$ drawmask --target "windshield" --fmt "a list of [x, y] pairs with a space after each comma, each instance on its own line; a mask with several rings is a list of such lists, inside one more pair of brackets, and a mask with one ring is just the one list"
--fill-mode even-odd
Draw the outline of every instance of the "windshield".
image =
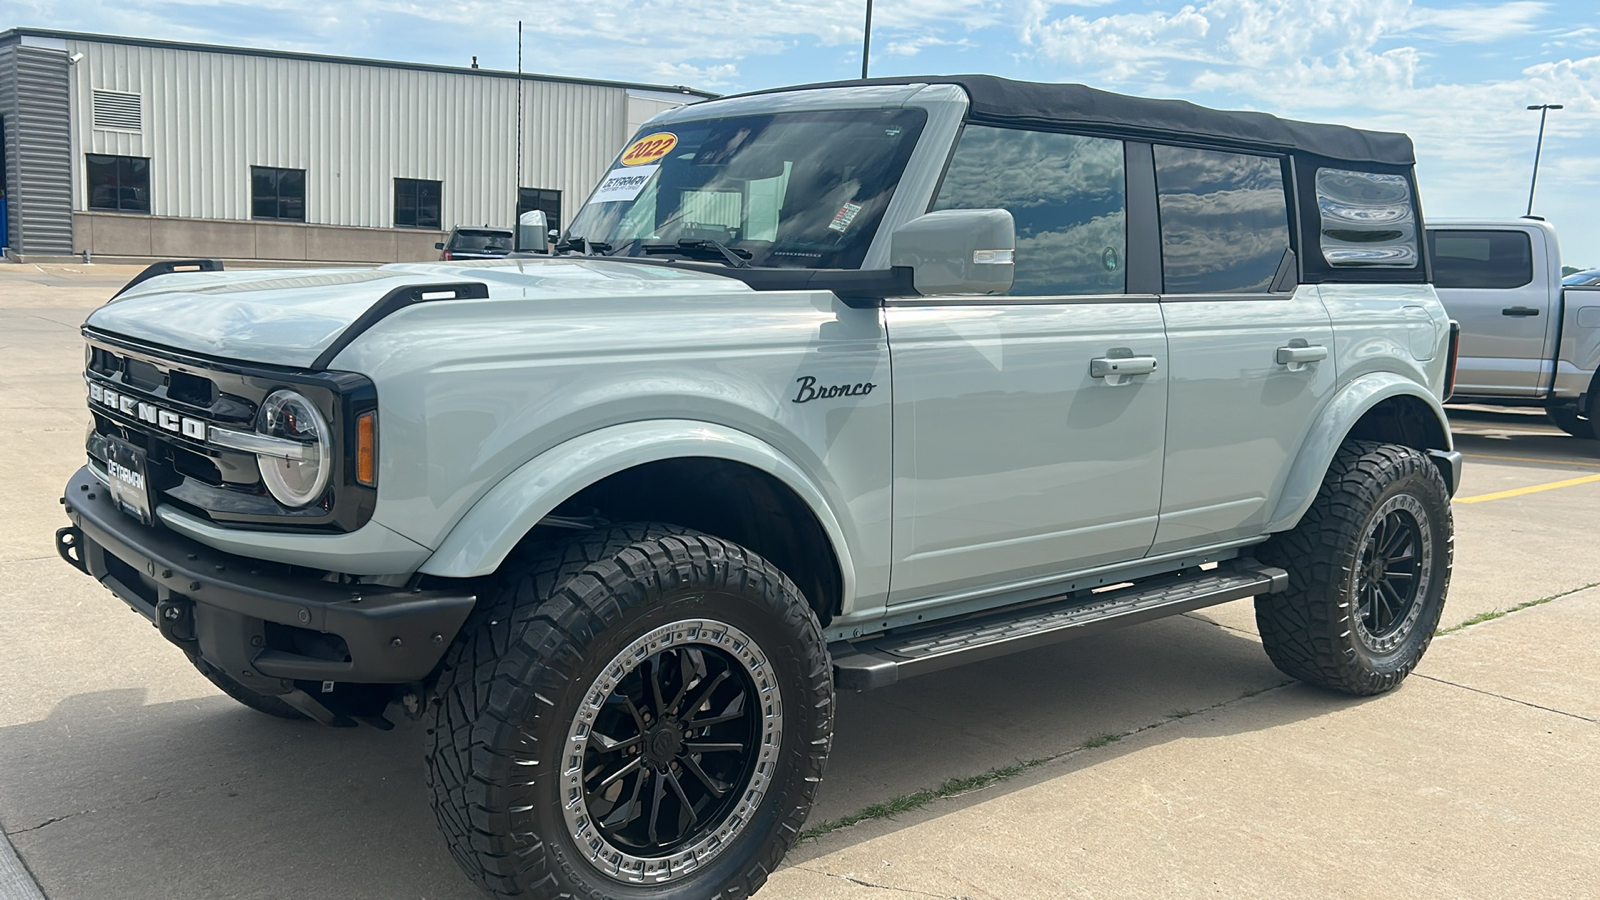
[[921, 109], [888, 109], [782, 113], [697, 121], [644, 129], [621, 155], [571, 226], [567, 238], [599, 244], [608, 255], [640, 256], [713, 241], [754, 266], [810, 268], [859, 268], [927, 116]]

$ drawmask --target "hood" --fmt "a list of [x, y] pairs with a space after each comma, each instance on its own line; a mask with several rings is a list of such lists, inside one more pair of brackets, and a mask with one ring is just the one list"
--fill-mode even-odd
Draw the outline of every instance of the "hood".
[[482, 303], [500, 300], [581, 299], [750, 292], [744, 282], [711, 274], [653, 265], [580, 257], [561, 257], [426, 264], [394, 264], [373, 268], [177, 273], [152, 278], [91, 313], [85, 324], [91, 329], [139, 341], [218, 358], [306, 368], [370, 308], [391, 291], [406, 286], [477, 282], [488, 285], [488, 300], [440, 300], [436, 303]]

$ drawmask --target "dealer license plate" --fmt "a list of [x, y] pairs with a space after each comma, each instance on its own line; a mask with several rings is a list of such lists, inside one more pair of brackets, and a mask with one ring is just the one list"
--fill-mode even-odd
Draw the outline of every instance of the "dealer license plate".
[[143, 449], [116, 438], [111, 438], [108, 442], [107, 470], [110, 477], [111, 496], [122, 510], [142, 523], [148, 525], [153, 523], [151, 496], [146, 461], [146, 454]]

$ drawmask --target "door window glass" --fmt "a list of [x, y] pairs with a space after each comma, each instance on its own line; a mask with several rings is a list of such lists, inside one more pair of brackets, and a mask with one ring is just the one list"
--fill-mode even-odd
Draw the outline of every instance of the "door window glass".
[[1534, 280], [1531, 241], [1527, 233], [1519, 231], [1429, 231], [1427, 235], [1433, 262], [1434, 284], [1440, 288], [1471, 288], [1508, 289], [1524, 286]]
[[1155, 145], [1154, 152], [1160, 221], [1165, 292], [1178, 294], [1266, 292], [1291, 244], [1281, 162], [1275, 158], [1235, 153]]
[[1118, 294], [1126, 291], [1126, 184], [1122, 141], [1111, 139], [969, 125], [964, 129], [933, 207], [937, 210], [1005, 208], [1012, 214], [1017, 229], [1013, 295]]

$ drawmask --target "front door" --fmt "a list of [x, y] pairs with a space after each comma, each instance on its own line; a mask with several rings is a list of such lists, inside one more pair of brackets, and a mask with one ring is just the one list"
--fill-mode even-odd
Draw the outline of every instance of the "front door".
[[890, 602], [975, 599], [1025, 587], [1046, 593], [1052, 577], [1090, 566], [1139, 559], [1154, 538], [1160, 501], [1167, 393], [1166, 341], [1157, 297], [1128, 294], [1127, 186], [1123, 142], [1104, 138], [967, 125], [953, 156], [934, 208], [1006, 208], [1017, 226], [1016, 275], [1010, 297], [934, 298], [890, 302], [885, 311], [893, 378], [894, 426], [894, 521]]

